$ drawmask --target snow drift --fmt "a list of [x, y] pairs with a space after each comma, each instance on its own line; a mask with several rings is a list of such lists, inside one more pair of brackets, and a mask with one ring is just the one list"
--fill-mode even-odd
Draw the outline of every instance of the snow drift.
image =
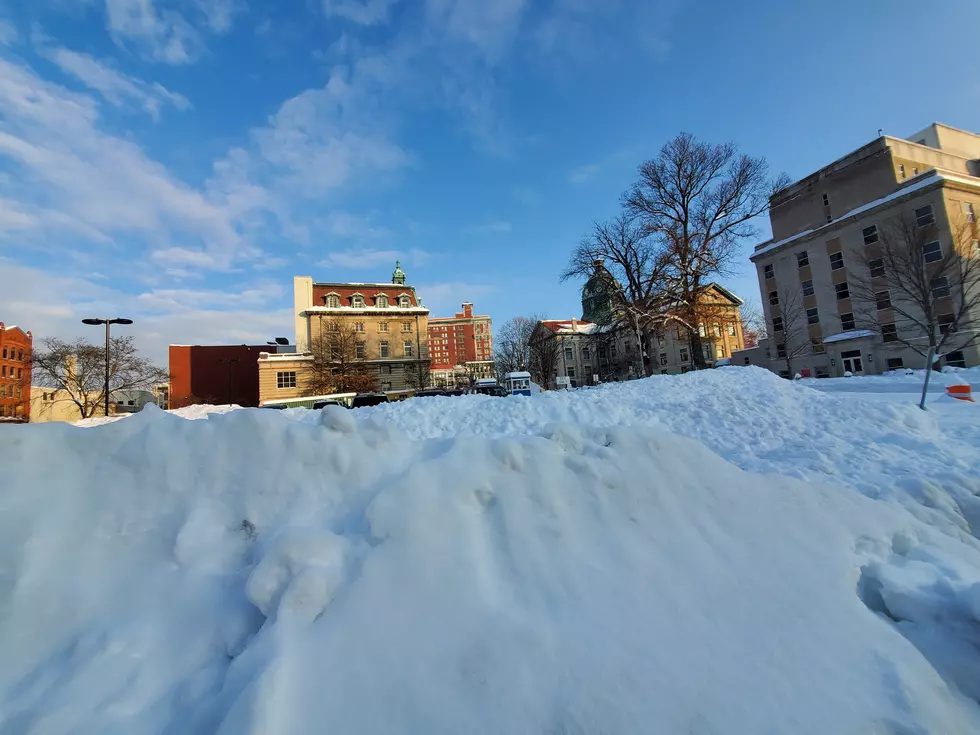
[[[527, 417], [552, 412], [554, 397], [499, 399], [484, 424], [462, 419], [453, 434], [445, 417], [477, 400], [412, 402], [363, 413], [332, 408], [306, 414], [242, 409], [192, 422], [151, 408], [125, 420], [87, 429], [58, 425], [0, 428], [0, 651], [0, 733], [249, 733], [802, 733], [964, 733], [979, 732], [980, 550], [967, 525], [924, 523], [899, 506], [839, 486], [745, 472], [694, 440], [664, 430], [670, 419], [654, 405], [675, 390], [707, 412], [719, 385], [732, 393], [757, 385], [743, 400], [757, 412], [768, 378], [717, 374], [636, 382], [621, 397], [651, 395], [646, 421], [584, 420], [617, 411], [617, 389], [560, 396], [567, 420], [539, 423]], [[813, 391], [783, 383], [766, 402], [777, 413], [799, 411]], [[887, 428], [910, 451], [932, 428], [892, 422]], [[496, 422], [516, 429], [473, 435]]]

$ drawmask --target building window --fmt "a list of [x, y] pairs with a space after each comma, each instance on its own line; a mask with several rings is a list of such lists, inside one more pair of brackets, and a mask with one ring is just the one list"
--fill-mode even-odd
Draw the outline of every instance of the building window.
[[721, 336], [721, 330], [719, 325], [715, 323], [712, 327], [713, 334], [716, 338]]
[[774, 278], [774, 269], [772, 264], [764, 265], [764, 278], [768, 280]]
[[380, 332], [387, 333], [389, 330], [389, 326], [388, 322], [379, 322], [378, 325], [378, 331]]
[[888, 358], [886, 362], [886, 366], [888, 370], [902, 369], [904, 366], [903, 360], [900, 356], [896, 358]]
[[963, 211], [967, 221], [970, 222], [976, 222], [974, 207], [973, 203], [963, 203]]
[[334, 294], [330, 294], [325, 297], [325, 303], [328, 308], [339, 308], [340, 304], [340, 300], [338, 295]]
[[831, 223], [833, 219], [831, 214], [828, 213], [826, 216], [826, 223]]
[[668, 356], [666, 352], [661, 352], [660, 355], [660, 365], [665, 367], [668, 363]]
[[356, 294], [352, 296], [352, 308], [363, 308], [365, 304], [364, 303], [364, 298], [361, 294]]
[[413, 357], [413, 343], [409, 340], [404, 340], [404, 353], [405, 357], [409, 358]]
[[898, 341], [897, 328], [895, 324], [882, 324], [881, 329], [882, 341], [886, 343]]
[[952, 352], [946, 355], [945, 360], [948, 366], [963, 368], [966, 368], [965, 356], [963, 350], [957, 350], [959, 351]]
[[815, 337], [811, 339], [811, 349], [814, 354], [825, 354], [825, 347], [823, 343], [821, 338]]
[[938, 241], [933, 241], [923, 245], [923, 258], [926, 263], [934, 262], [942, 260], [943, 257], [941, 243]]
[[867, 246], [879, 242], [879, 236], [876, 225], [872, 225], [862, 229], [864, 244]]
[[802, 268], [809, 265], [808, 252], [805, 250], [797, 253], [798, 268]]
[[22, 379], [22, 368], [17, 368], [17, 378], [18, 380]]
[[583, 346], [582, 349], [582, 356], [584, 360], [589, 360], [590, 358], [590, 350], [588, 346]]
[[819, 317], [817, 308], [811, 308], [806, 310], [807, 320], [808, 324], [819, 324]]
[[410, 322], [403, 322], [402, 325], [402, 332], [405, 333], [411, 333], [412, 331], [412, 326]]
[[0, 384], [0, 398], [6, 398], [6, 385], [4, 384]]
[[823, 206], [825, 207], [830, 207], [829, 198], [828, 196], [825, 192], [822, 196], [823, 200]]
[[840, 269], [844, 267], [844, 263], [842, 253], [838, 251], [830, 254], [829, 259], [830, 257], [831, 270], [836, 270]]
[[931, 285], [932, 294], [933, 298], [938, 298], [949, 297], [951, 294], [948, 278], [949, 277], [943, 276], [932, 280]]
[[680, 362], [684, 363], [689, 362], [689, 353], [687, 348], [681, 348], [679, 353], [680, 357]]
[[812, 280], [805, 280], [801, 282], [803, 296], [814, 296], [814, 289], [813, 285]]
[[296, 371], [281, 371], [277, 373], [277, 388], [279, 389], [296, 388]]
[[935, 223], [935, 219], [932, 204], [915, 209], [916, 223], [918, 227], [924, 227]]
[[855, 321], [853, 313], [845, 313], [840, 315], [842, 330], [846, 331], [850, 331], [855, 329]]
[[658, 333], [657, 336], [657, 341], [659, 346], [664, 346], [666, 342], [666, 337], [664, 333]]
[[399, 300], [401, 308], [408, 308], [411, 306], [410, 297], [406, 296], [401, 296]]
[[782, 317], [773, 317], [772, 321], [773, 325], [773, 332], [779, 332], [783, 331], [784, 326]]
[[568, 366], [566, 371], [567, 377], [572, 378], [576, 377], [575, 376], [575, 371], [574, 366]]
[[881, 310], [886, 309], [891, 307], [890, 298], [890, 294], [888, 290], [875, 292], [876, 304], [876, 309]]
[[919, 171], [917, 167], [913, 167], [912, 170], [913, 176], [917, 176], [919, 172]]
[[728, 334], [733, 337], [736, 336], [737, 331], [736, 328], [736, 324], [733, 322], [728, 324]]
[[365, 359], [366, 355], [366, 347], [364, 342], [357, 342], [355, 348], [355, 355], [356, 359], [361, 360]]
[[7, 359], [8, 355], [8, 351], [6, 347], [4, 347], [2, 351], [2, 357], [3, 359]]
[[[768, 296], [769, 298], [769, 302], [771, 306], [775, 306], [779, 304], [779, 299], [777, 291], [770, 291]], [[703, 333], [702, 331], [702, 336], [704, 336]]]
[[722, 360], [725, 356], [725, 351], [723, 346], [718, 346], [717, 349], [717, 358]]
[[384, 359], [389, 358], [390, 354], [389, 349], [389, 343], [386, 339], [380, 342], [380, 358]]
[[17, 360], [22, 362], [24, 358], [23, 355], [23, 350], [18, 350], [18, 353]]
[[[704, 337], [706, 336], [706, 332], [705, 327], [703, 324], [699, 324], [698, 327], [698, 333], [700, 337]], [[770, 295], [770, 302], [772, 298]], [[778, 304], [778, 299], [777, 302]]]
[[906, 172], [905, 168], [903, 164], [899, 164], [898, 167], [898, 171], [900, 179], [901, 180], [905, 180], [906, 178]]
[[945, 314], [943, 315], [939, 315], [938, 319], [939, 329], [940, 333], [944, 335], [948, 333], [952, 333], [956, 332], [955, 318], [953, 314]]
[[381, 294], [376, 297], [375, 302], [376, 307], [381, 308], [385, 308], [389, 307], [389, 298], [386, 294]]
[[5, 366], [0, 367], [0, 377], [6, 377], [7, 373], [7, 366], [3, 365]]
[[845, 299], [850, 298], [849, 291], [848, 283], [846, 281], [839, 284], [835, 284], [835, 291], [837, 300], [841, 300]]
[[868, 261], [868, 263], [870, 270], [870, 275], [873, 277], [883, 277], [885, 274], [885, 268], [883, 259], [879, 258]]
[[776, 347], [777, 347], [777, 358], [786, 358], [786, 349], [784, 343], [778, 343]]

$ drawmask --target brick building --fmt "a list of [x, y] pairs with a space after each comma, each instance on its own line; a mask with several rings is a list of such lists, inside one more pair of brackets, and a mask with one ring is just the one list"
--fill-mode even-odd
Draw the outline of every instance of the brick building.
[[235, 404], [248, 407], [259, 406], [259, 374], [258, 363], [259, 355], [272, 349], [265, 345], [224, 345], [212, 346], [190, 345], [169, 345], [169, 409], [176, 409], [199, 403], [224, 404]]
[[30, 417], [31, 379], [31, 358], [33, 342], [32, 333], [13, 325], [8, 326], [0, 321], [0, 422], [28, 422]]
[[[303, 371], [309, 369], [299, 357], [309, 352], [311, 342], [326, 334], [329, 327], [338, 319], [352, 326], [359, 337], [356, 348], [356, 360], [375, 380], [380, 390], [391, 391], [411, 388], [429, 359], [426, 339], [429, 310], [422, 305], [414, 287], [406, 285], [406, 275], [398, 262], [389, 283], [314, 282], [311, 276], [294, 277], [294, 310], [297, 359], [294, 367], [288, 370], [276, 370], [275, 389], [272, 394], [262, 391], [262, 401], [299, 397], [306, 394]], [[266, 360], [261, 370], [272, 364]], [[260, 380], [265, 385], [264, 373]]]
[[462, 311], [456, 313], [454, 317], [431, 318], [428, 323], [428, 339], [433, 383], [453, 387], [462, 380], [493, 376], [493, 361], [492, 326], [491, 317], [484, 315], [474, 315], [472, 302], [462, 303]]

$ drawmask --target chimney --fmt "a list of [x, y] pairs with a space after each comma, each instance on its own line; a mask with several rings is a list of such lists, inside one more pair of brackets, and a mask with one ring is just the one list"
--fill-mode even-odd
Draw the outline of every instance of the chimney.
[[465, 302], [462, 304], [463, 312], [463, 316], [466, 318], [472, 318], [473, 314], [473, 304], [470, 302]]

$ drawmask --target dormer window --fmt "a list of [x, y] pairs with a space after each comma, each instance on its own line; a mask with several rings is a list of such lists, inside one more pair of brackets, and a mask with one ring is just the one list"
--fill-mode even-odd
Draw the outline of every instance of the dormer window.
[[340, 308], [340, 298], [338, 294], [334, 293], [331, 293], [324, 296], [324, 303], [327, 308]]
[[409, 296], [405, 295], [401, 295], [399, 298], [399, 306], [402, 308], [409, 308], [411, 305], [411, 301]]
[[363, 295], [359, 294], [354, 294], [351, 298], [351, 303], [353, 308], [364, 308], [364, 299]]
[[389, 299], [387, 295], [383, 294], [379, 294], [375, 300], [376, 306], [380, 308], [387, 308], [389, 305]]

